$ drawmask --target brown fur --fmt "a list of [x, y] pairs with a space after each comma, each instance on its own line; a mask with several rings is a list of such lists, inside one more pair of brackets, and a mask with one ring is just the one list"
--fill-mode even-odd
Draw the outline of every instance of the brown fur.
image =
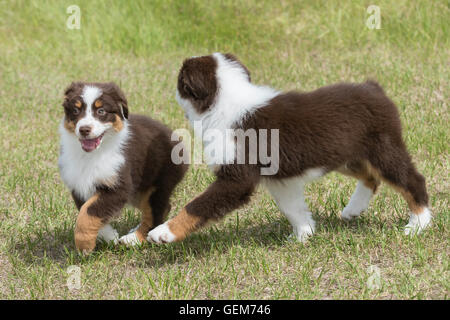
[[[400, 118], [396, 106], [386, 95], [380, 85], [373, 81], [368, 81], [363, 83], [341, 83], [320, 88], [311, 92], [288, 92], [279, 94], [262, 107], [250, 114], [235, 128], [250, 129], [279, 129], [279, 143], [280, 149], [279, 170], [274, 176], [265, 176], [266, 179], [278, 180], [302, 175], [307, 170], [313, 168], [323, 168], [327, 173], [334, 170], [363, 180], [366, 186], [376, 191], [381, 179], [392, 185], [405, 197], [412, 212], [419, 214], [429, 204], [424, 177], [415, 169], [402, 138]], [[215, 172], [216, 179], [203, 194], [191, 201], [180, 214], [180, 218], [176, 217], [170, 221], [171, 230], [183, 230], [179, 233], [184, 237], [186, 232], [194, 230], [212, 219], [217, 219], [248, 202], [255, 188], [261, 180], [260, 169], [264, 165], [258, 161], [258, 164], [235, 164], [223, 165]], [[220, 89], [216, 81], [216, 62], [213, 56], [185, 59], [179, 74], [177, 87], [181, 97], [190, 101], [199, 114], [214, 107], [213, 103]], [[197, 216], [199, 223], [186, 222], [185, 216]], [[250, 75], [246, 67], [242, 67], [247, 74], [250, 82]], [[224, 55], [228, 59], [235, 60], [231, 55]]]
[[143, 194], [139, 196], [138, 203], [137, 205], [141, 212], [142, 212], [141, 221], [140, 225], [136, 232], [138, 238], [141, 242], [145, 241], [148, 231], [154, 227], [152, 211], [151, 207], [148, 200], [153, 192], [154, 191], [153, 187]]
[[[105, 115], [101, 116], [96, 113], [93, 115], [101, 121], [114, 123], [117, 128], [120, 128], [122, 124], [118, 122], [117, 117], [121, 120], [128, 119], [128, 103], [122, 90], [113, 82], [107, 83], [95, 83], [73, 82], [66, 90], [63, 105], [65, 111], [66, 121], [74, 122], [76, 126], [77, 121], [85, 116], [86, 107], [82, 101], [81, 96], [83, 88], [87, 85], [95, 86], [101, 89], [103, 93], [101, 97], [95, 101], [94, 106], [97, 108], [103, 107], [106, 111]], [[76, 114], [74, 108], [78, 108]]]
[[202, 225], [201, 219], [198, 215], [194, 215], [187, 212], [186, 209], [182, 209], [179, 214], [168, 222], [168, 226], [170, 230], [176, 237], [176, 241], [180, 241], [182, 240], [193, 231], [195, 231], [198, 227]]
[[355, 161], [347, 163], [348, 164], [335, 170], [341, 173], [350, 176], [363, 181], [365, 186], [371, 189], [375, 193], [380, 183], [380, 176], [378, 172], [366, 161]]
[[[106, 181], [97, 181], [95, 198], [84, 201], [75, 190], [71, 190], [74, 201], [80, 212], [77, 222], [76, 239], [77, 248], [88, 251], [95, 247], [95, 238], [100, 227], [119, 215], [125, 204], [131, 203], [142, 211], [142, 223], [138, 231], [138, 236], [142, 241], [150, 229], [164, 221], [170, 209], [170, 197], [176, 185], [180, 182], [188, 168], [187, 164], [175, 165], [171, 160], [171, 151], [176, 142], [171, 141], [171, 130], [159, 122], [141, 115], [128, 114], [128, 108], [127, 101], [122, 91], [113, 83], [91, 83], [73, 82], [65, 92], [66, 97], [63, 104], [66, 116], [64, 122], [74, 124], [65, 128], [72, 132], [71, 128], [75, 128], [76, 123], [85, 111], [87, 107], [83, 105], [79, 116], [73, 114], [74, 105], [80, 96], [85, 85], [93, 85], [101, 88], [103, 94], [99, 99], [107, 112], [106, 116], [97, 116], [101, 121], [114, 123], [113, 128], [118, 132], [123, 130], [125, 120], [129, 124], [130, 137], [122, 150], [126, 162], [121, 166], [116, 175]], [[70, 165], [76, 166], [77, 162]], [[101, 153], [101, 148], [97, 151]]]
[[64, 127], [70, 132], [74, 133], [75, 131], [76, 125], [73, 121], [69, 120], [66, 119], [64, 122]]
[[178, 88], [179, 92], [186, 92], [192, 99], [192, 103], [200, 113], [205, 112], [214, 101], [217, 90], [217, 85], [215, 75], [215, 71], [217, 64], [215, 60], [209, 56], [186, 60], [185, 63], [185, 67], [180, 72], [178, 78]]

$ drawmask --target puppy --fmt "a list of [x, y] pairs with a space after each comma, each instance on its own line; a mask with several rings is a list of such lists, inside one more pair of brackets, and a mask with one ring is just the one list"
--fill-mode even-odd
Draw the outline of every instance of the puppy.
[[[375, 81], [369, 81], [360, 84], [342, 83], [320, 88], [311, 92], [279, 92], [270, 88], [255, 85], [251, 82], [249, 70], [233, 55], [216, 53], [208, 56], [196, 57], [185, 60], [178, 75], [177, 99], [192, 124], [201, 123], [203, 128], [224, 132], [228, 130], [260, 131], [265, 130], [273, 133], [266, 136], [272, 152], [279, 154], [276, 172], [270, 175], [261, 174], [268, 164], [259, 157], [257, 163], [252, 163], [247, 160], [257, 152], [249, 152], [251, 146], [244, 146], [235, 139], [205, 139], [205, 135], [200, 133], [206, 145], [217, 144], [216, 151], [226, 147], [229, 152], [212, 166], [217, 179], [204, 192], [188, 204], [177, 216], [149, 232], [147, 240], [159, 243], [164, 242], [179, 241], [211, 220], [215, 220], [248, 202], [258, 183], [263, 183], [291, 224], [298, 240], [303, 241], [315, 231], [315, 223], [303, 197], [305, 183], [335, 171], [358, 179], [357, 187], [348, 204], [342, 212], [342, 218], [349, 219], [359, 216], [367, 208], [382, 179], [387, 182], [404, 196], [412, 213], [405, 229], [406, 234], [419, 232], [432, 222], [424, 177], [418, 173], [413, 164], [402, 139], [401, 125], [397, 108]], [[246, 163], [236, 163], [236, 153], [243, 149], [246, 153]], [[259, 148], [264, 139], [257, 142]]]
[[[70, 190], [75, 203], [79, 211], [75, 231], [75, 245], [80, 251], [89, 252], [95, 248], [97, 237], [106, 241], [119, 242], [133, 246], [144, 241], [149, 230], [163, 222], [170, 210], [169, 199], [175, 187], [182, 179], [187, 169], [187, 164], [176, 165], [171, 160], [171, 151], [174, 144], [171, 140], [171, 130], [160, 123], [145, 116], [129, 114], [127, 101], [123, 93], [115, 83], [92, 83], [74, 82], [66, 90], [63, 104], [65, 115], [60, 125], [61, 145], [59, 160], [61, 178]], [[128, 234], [119, 239], [118, 234], [108, 223], [113, 218], [118, 216], [125, 204], [130, 204], [143, 212], [140, 225]]]

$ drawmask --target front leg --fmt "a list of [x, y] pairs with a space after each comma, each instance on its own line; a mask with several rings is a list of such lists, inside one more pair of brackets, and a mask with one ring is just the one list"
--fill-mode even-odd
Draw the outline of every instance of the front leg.
[[[197, 230], [211, 220], [218, 220], [231, 211], [238, 208], [248, 202], [254, 190], [258, 180], [254, 175], [245, 174], [235, 175], [230, 175], [226, 173], [219, 175], [216, 181], [207, 188], [208, 189], [185, 206], [178, 215], [150, 231], [147, 238], [148, 241], [158, 243], [165, 243], [183, 240], [191, 233]], [[236, 169], [231, 172], [237, 174]]]
[[122, 209], [126, 202], [126, 197], [110, 189], [99, 189], [96, 194], [87, 200], [81, 207], [77, 218], [75, 230], [75, 245], [78, 250], [84, 253], [90, 253], [95, 248], [97, 236], [100, 230], [105, 230], [104, 228], [113, 215]]
[[195, 231], [205, 224], [208, 219], [205, 220], [203, 217], [187, 212], [186, 207], [181, 210], [179, 214], [173, 218], [155, 228], [148, 233], [147, 239], [149, 242], [160, 243], [168, 243], [183, 240], [186, 236]]
[[102, 228], [105, 223], [101, 218], [92, 215], [88, 213], [89, 207], [93, 205], [97, 201], [100, 195], [96, 194], [82, 205], [79, 214], [77, 218], [75, 230], [75, 242], [76, 248], [80, 251], [84, 253], [88, 253], [92, 251], [95, 247], [98, 231]]

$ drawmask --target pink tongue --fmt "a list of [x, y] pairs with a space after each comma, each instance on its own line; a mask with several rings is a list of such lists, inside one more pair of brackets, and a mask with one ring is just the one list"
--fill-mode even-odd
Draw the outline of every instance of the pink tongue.
[[87, 152], [90, 152], [96, 149], [100, 143], [101, 139], [102, 138], [98, 137], [94, 139], [84, 139], [79, 141], [81, 141], [82, 149]]

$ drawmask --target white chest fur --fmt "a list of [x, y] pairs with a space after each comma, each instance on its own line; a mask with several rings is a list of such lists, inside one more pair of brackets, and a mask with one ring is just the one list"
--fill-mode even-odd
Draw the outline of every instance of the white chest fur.
[[117, 177], [120, 167], [124, 164], [125, 160], [123, 153], [123, 149], [124, 143], [128, 140], [129, 132], [128, 124], [124, 123], [124, 128], [118, 133], [106, 132], [98, 149], [91, 152], [87, 152], [83, 151], [77, 137], [65, 129], [62, 122], [59, 129], [61, 136], [61, 147], [59, 161], [59, 165], [61, 177], [64, 182], [70, 190], [75, 192], [76, 195], [85, 201], [91, 197], [94, 193], [98, 184], [107, 181], [112, 181]]

